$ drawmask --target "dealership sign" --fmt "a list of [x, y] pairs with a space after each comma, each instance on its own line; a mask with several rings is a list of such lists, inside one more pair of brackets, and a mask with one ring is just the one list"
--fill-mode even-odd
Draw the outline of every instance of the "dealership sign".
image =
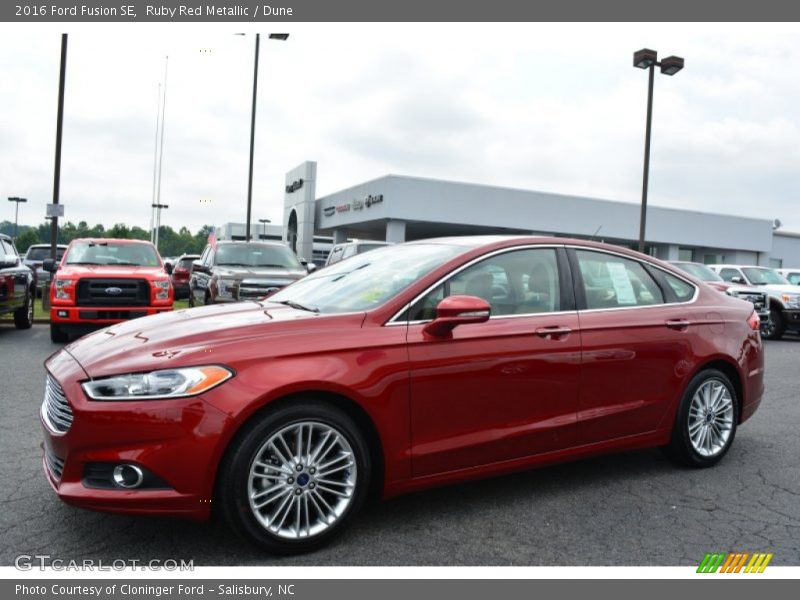
[[362, 199], [355, 199], [351, 202], [332, 206], [324, 207], [323, 212], [324, 216], [328, 217], [332, 216], [336, 213], [341, 213], [360, 210], [382, 203], [384, 198], [382, 194], [377, 194], [375, 195], [369, 195]]
[[294, 181], [290, 184], [286, 185], [285, 189], [286, 193], [292, 193], [302, 188], [303, 186], [304, 180], [301, 178]]

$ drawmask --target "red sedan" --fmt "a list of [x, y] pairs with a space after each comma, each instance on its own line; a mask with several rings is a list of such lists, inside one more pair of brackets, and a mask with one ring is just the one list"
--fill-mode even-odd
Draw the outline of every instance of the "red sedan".
[[372, 493], [387, 497], [418, 489], [611, 451], [659, 446], [678, 461], [698, 468], [716, 464], [730, 448], [738, 425], [754, 414], [763, 394], [764, 360], [758, 320], [750, 303], [720, 294], [677, 268], [640, 254], [604, 244], [544, 237], [466, 237], [421, 241], [378, 249], [316, 272], [264, 300], [177, 311], [114, 325], [69, 345], [48, 360], [46, 394], [42, 409], [46, 476], [62, 500], [83, 507], [117, 512], [209, 517], [213, 502], [237, 533], [273, 552], [297, 552], [319, 546], [340, 531]]

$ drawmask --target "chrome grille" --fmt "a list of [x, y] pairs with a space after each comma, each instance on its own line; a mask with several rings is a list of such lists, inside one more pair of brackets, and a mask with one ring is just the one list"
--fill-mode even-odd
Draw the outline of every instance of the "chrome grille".
[[758, 292], [735, 292], [736, 297], [750, 302], [754, 305], [754, 309], [758, 312], [766, 311], [767, 306], [766, 299], [766, 295]]
[[56, 480], [60, 480], [63, 472], [64, 464], [64, 460], [58, 457], [50, 451], [45, 451], [45, 462], [48, 469]]
[[55, 379], [48, 374], [46, 381], [44, 399], [42, 407], [42, 414], [47, 424], [53, 431], [63, 433], [69, 429], [73, 420], [73, 415], [72, 410], [61, 387]]

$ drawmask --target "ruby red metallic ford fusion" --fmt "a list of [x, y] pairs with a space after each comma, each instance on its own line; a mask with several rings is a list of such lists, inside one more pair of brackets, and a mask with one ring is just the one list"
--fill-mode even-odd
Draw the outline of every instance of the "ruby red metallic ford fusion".
[[764, 359], [758, 319], [750, 303], [721, 294], [670, 265], [624, 249], [596, 243], [543, 237], [469, 237], [429, 240], [381, 248], [318, 271], [263, 300], [188, 309], [114, 325], [71, 344], [48, 359], [43, 410], [45, 474], [62, 500], [82, 507], [119, 512], [208, 518], [213, 503], [237, 533], [271, 551], [287, 553], [313, 549], [339, 532], [373, 492], [388, 497], [418, 489], [616, 450], [660, 446], [679, 461], [695, 467], [711, 467], [730, 449], [737, 427], [756, 411], [763, 394]]

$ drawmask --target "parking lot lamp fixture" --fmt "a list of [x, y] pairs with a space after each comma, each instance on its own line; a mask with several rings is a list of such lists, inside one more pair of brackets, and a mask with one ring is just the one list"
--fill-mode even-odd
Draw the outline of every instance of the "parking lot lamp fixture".
[[15, 243], [18, 235], [18, 218], [19, 204], [28, 202], [26, 198], [14, 197], [9, 197], [8, 201], [16, 203], [15, 212], [14, 239]]

